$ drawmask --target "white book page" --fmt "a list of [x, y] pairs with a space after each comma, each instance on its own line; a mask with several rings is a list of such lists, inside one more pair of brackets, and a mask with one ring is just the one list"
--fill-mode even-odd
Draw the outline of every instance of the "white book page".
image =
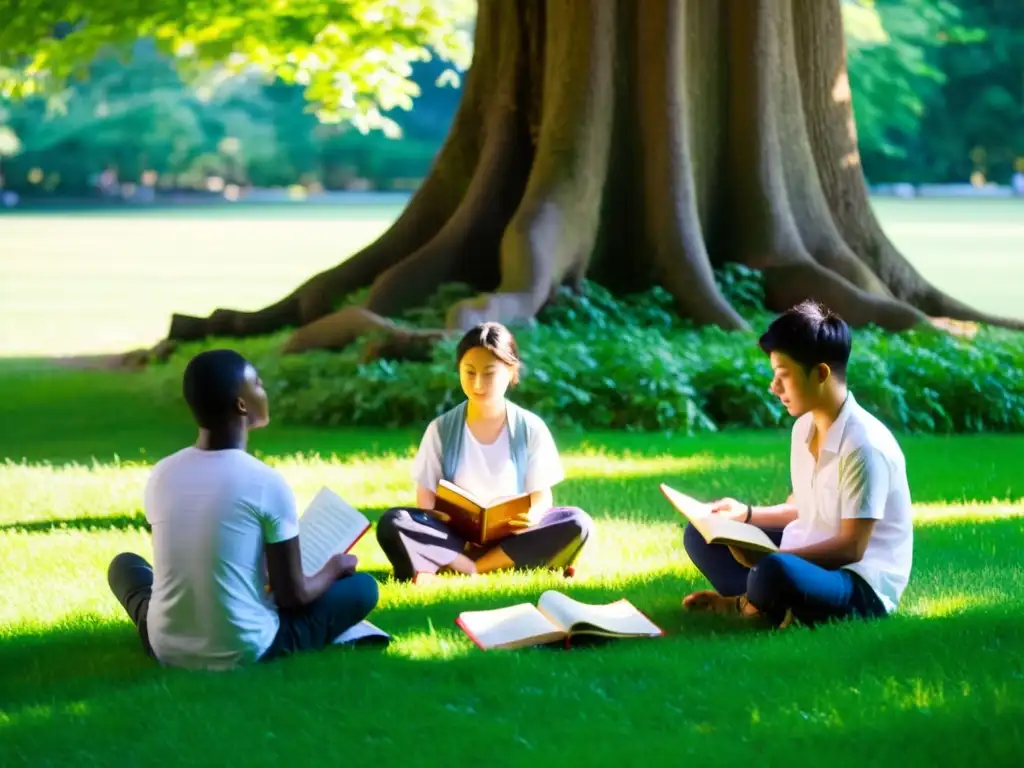
[[369, 524], [369, 520], [330, 489], [324, 487], [315, 496], [299, 520], [299, 537], [303, 572], [307, 575], [313, 575], [322, 568], [333, 554], [347, 551]]
[[553, 622], [569, 629], [576, 625], [584, 624], [593, 626], [615, 635], [634, 636], [660, 636], [662, 631], [625, 599], [603, 605], [592, 605], [579, 602], [559, 592], [550, 590], [543, 593], [537, 605]]
[[386, 640], [390, 640], [390, 635], [369, 621], [365, 620], [351, 627], [333, 640], [331, 644], [340, 645], [350, 644], [367, 637], [378, 637]]
[[697, 525], [699, 521], [709, 517], [713, 514], [710, 505], [701, 502], [685, 494], [679, 492], [667, 485], [661, 483], [659, 487], [674, 507], [690, 521]]
[[487, 506], [484, 502], [465, 489], [458, 486], [443, 479], [438, 482], [439, 487], [444, 487], [450, 490], [457, 495], [461, 496], [476, 506], [483, 508]]
[[554, 625], [533, 605], [526, 603], [499, 609], [461, 613], [459, 617], [464, 628], [484, 649], [497, 648], [514, 648], [557, 640], [564, 636], [564, 632]]
[[774, 552], [779, 549], [770, 538], [759, 528], [753, 525], [728, 518], [717, 516], [701, 522], [707, 529], [700, 532], [707, 538], [724, 539], [735, 543], [748, 545], [752, 548], [768, 552]]

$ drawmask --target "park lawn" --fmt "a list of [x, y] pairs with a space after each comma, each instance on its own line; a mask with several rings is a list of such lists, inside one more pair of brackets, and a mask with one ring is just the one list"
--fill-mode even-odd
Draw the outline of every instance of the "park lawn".
[[[0, 369], [0, 505], [0, 764], [140, 765], [193, 762], [201, 764], [482, 765], [762, 764], [769, 765], [1012, 764], [1024, 743], [1024, 572], [1019, 565], [1024, 538], [1019, 436], [904, 437], [916, 505], [915, 571], [899, 615], [884, 621], [767, 633], [679, 613], [681, 595], [704, 584], [682, 552], [680, 522], [656, 490], [662, 480], [703, 497], [729, 492], [758, 504], [786, 493], [788, 444], [786, 433], [733, 433], [693, 438], [659, 435], [557, 434], [569, 475], [557, 501], [584, 506], [595, 517], [599, 530], [570, 583], [553, 574], [493, 576], [474, 581], [456, 578], [425, 588], [389, 583], [386, 562], [371, 535], [356, 547], [363, 566], [381, 582], [381, 603], [371, 619], [395, 636], [387, 652], [334, 650], [236, 672], [213, 674], [164, 670], [144, 658], [129, 622], [105, 586], [105, 564], [120, 550], [151, 554], [140, 506], [148, 463], [192, 439], [183, 407], [151, 403], [134, 375], [72, 373], [7, 362]], [[274, 424], [252, 438], [251, 448], [284, 471], [303, 505], [325, 482], [375, 517], [387, 506], [409, 501], [408, 469], [418, 433], [303, 429]], [[458, 612], [530, 601], [552, 586], [590, 603], [627, 597], [667, 631], [665, 639], [620, 642], [596, 649], [481, 652], [453, 625]]]
[[[151, 346], [166, 335], [172, 313], [204, 315], [219, 307], [253, 310], [274, 302], [315, 273], [349, 257], [382, 233], [402, 211], [403, 200], [383, 197], [376, 203], [251, 205], [84, 211], [0, 212], [0, 329], [0, 357], [110, 353]], [[1024, 200], [898, 199], [876, 198], [872, 202], [888, 235], [925, 277], [961, 300], [996, 314], [1020, 317], [1020, 285], [1024, 277]]]

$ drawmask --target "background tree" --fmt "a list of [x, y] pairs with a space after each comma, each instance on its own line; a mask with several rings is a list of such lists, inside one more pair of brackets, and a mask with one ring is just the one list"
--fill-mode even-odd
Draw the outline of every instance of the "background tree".
[[[825, 301], [857, 325], [873, 322], [897, 330], [940, 316], [1020, 326], [1020, 322], [988, 317], [933, 288], [900, 256], [881, 230], [868, 203], [855, 128], [839, 0], [664, 0], [592, 2], [588, 0], [485, 0], [478, 9], [474, 58], [452, 129], [428, 177], [393, 226], [371, 247], [306, 282], [283, 300], [256, 313], [219, 310], [208, 318], [173, 317], [169, 337], [178, 341], [212, 335], [252, 335], [297, 326], [290, 349], [343, 346], [368, 329], [390, 330], [403, 342], [409, 335], [384, 319], [424, 300], [439, 285], [457, 280], [475, 286], [481, 295], [452, 305], [447, 325], [461, 329], [483, 318], [513, 322], [531, 318], [562, 284], [578, 285], [586, 276], [622, 291], [659, 283], [671, 292], [682, 315], [728, 328], [747, 327], [715, 285], [712, 268], [732, 260], [763, 271], [769, 308], [778, 309], [810, 296]], [[317, 2], [265, 3], [212, 0], [205, 6], [169, 2], [134, 20], [134, 33], [151, 35], [185, 57], [184, 66], [223, 60], [238, 69], [255, 64], [302, 84], [322, 117], [385, 125], [380, 109], [410, 96], [401, 80], [417, 45], [456, 49], [433, 3]], [[38, 47], [23, 42], [64, 18], [67, 8], [3, 33], [0, 43], [14, 53], [35, 51], [32, 64], [9, 79], [21, 93], [70, 73], [71, 64], [100, 49], [97, 40], [125, 24], [97, 6], [71, 34]], [[370, 285], [366, 305], [335, 311], [344, 295]], [[361, 49], [363, 35], [377, 43]]]

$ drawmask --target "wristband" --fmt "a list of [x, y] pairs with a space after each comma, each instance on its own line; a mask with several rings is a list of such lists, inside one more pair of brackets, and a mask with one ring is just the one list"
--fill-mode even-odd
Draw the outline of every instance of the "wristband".
[[745, 523], [749, 523], [752, 517], [752, 506], [748, 504], [747, 509], [746, 516], [744, 521]]

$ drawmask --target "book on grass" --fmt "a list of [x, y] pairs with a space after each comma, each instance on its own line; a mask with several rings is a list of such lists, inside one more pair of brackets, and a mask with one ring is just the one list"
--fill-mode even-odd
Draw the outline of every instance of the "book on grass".
[[490, 610], [462, 612], [455, 622], [482, 650], [518, 648], [559, 643], [569, 647], [571, 639], [578, 636], [590, 636], [594, 638], [634, 638], [663, 636], [664, 632], [626, 599], [603, 605], [593, 605], [579, 602], [558, 591], [548, 590], [541, 595], [536, 606], [526, 603]]
[[456, 532], [468, 541], [481, 545], [503, 538], [509, 534], [509, 521], [527, 513], [531, 507], [530, 494], [526, 493], [484, 501], [461, 487], [442, 479], [437, 486], [435, 509], [446, 514], [451, 518], [449, 523]]
[[679, 492], [664, 483], [659, 488], [669, 501], [694, 527], [702, 536], [708, 544], [718, 544], [731, 545], [751, 550], [765, 552], [775, 552], [779, 549], [763, 530], [754, 525], [712, 513], [711, 506]]
[[352, 647], [385, 647], [389, 645], [391, 639], [389, 634], [367, 620], [364, 620], [351, 627], [333, 640], [332, 645]]
[[312, 500], [299, 519], [299, 536], [303, 573], [311, 576], [319, 571], [335, 553], [348, 553], [371, 527], [368, 519], [329, 488], [323, 487]]

